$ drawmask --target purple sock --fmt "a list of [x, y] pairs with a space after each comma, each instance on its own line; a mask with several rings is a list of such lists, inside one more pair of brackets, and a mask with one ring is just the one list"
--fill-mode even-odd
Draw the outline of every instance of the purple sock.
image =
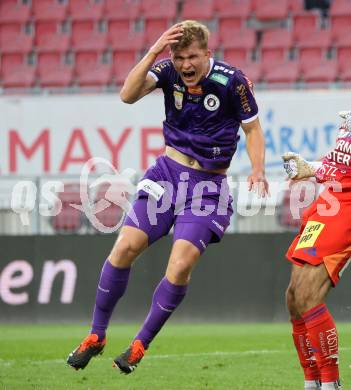
[[96, 298], [93, 317], [91, 333], [95, 333], [99, 336], [99, 340], [105, 339], [106, 330], [114, 308], [120, 297], [122, 297], [126, 289], [128, 283], [130, 268], [119, 268], [115, 267], [107, 260], [106, 260], [102, 269], [96, 295]]
[[187, 287], [186, 285], [175, 285], [171, 283], [164, 277], [156, 288], [154, 292], [151, 308], [140, 332], [135, 336], [134, 340], [141, 340], [145, 348], [148, 348], [150, 343], [160, 330], [172, 313], [182, 301], [186, 293]]

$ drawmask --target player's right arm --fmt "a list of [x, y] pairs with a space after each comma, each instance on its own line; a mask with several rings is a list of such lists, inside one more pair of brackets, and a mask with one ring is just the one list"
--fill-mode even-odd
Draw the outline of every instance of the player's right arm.
[[156, 80], [151, 76], [148, 73], [155, 61], [158, 55], [163, 52], [168, 45], [178, 42], [178, 38], [182, 35], [182, 27], [180, 24], [176, 24], [162, 34], [161, 36], [136, 66], [131, 70], [126, 79], [120, 93], [121, 100], [126, 103], [132, 104], [151, 92], [156, 88]]

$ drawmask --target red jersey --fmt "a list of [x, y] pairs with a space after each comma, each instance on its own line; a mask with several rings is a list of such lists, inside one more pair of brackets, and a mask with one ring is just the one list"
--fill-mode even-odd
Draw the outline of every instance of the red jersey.
[[337, 181], [341, 183], [343, 188], [347, 188], [351, 187], [351, 117], [349, 116], [340, 126], [335, 148], [325, 156], [322, 162], [322, 166], [316, 171], [316, 177], [319, 182], [333, 181]]

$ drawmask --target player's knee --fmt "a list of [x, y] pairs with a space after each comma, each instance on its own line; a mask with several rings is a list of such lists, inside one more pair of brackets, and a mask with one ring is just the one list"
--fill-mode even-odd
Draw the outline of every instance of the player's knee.
[[285, 296], [286, 301], [286, 305], [290, 313], [291, 315], [294, 310], [295, 312], [295, 296], [294, 287], [290, 285], [289, 285], [286, 291]]
[[174, 257], [176, 258], [172, 258], [170, 266], [167, 273], [171, 280], [170, 281], [176, 284], [177, 284], [189, 283], [192, 267], [191, 263], [184, 258], [182, 257]]
[[138, 254], [138, 250], [133, 245], [131, 241], [127, 238], [120, 238], [115, 244], [110, 254], [109, 260], [113, 266], [120, 267], [127, 267], [131, 265]]

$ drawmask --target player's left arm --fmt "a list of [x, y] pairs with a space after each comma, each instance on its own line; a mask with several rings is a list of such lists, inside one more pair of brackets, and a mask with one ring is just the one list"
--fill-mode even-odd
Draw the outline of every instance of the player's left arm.
[[265, 141], [263, 132], [260, 123], [258, 116], [255, 119], [249, 122], [242, 122], [241, 126], [246, 136], [246, 146], [249, 158], [251, 162], [252, 168], [252, 173], [248, 177], [248, 188], [250, 192], [252, 190], [257, 191], [258, 195], [264, 197], [269, 194], [269, 186], [265, 176]]

